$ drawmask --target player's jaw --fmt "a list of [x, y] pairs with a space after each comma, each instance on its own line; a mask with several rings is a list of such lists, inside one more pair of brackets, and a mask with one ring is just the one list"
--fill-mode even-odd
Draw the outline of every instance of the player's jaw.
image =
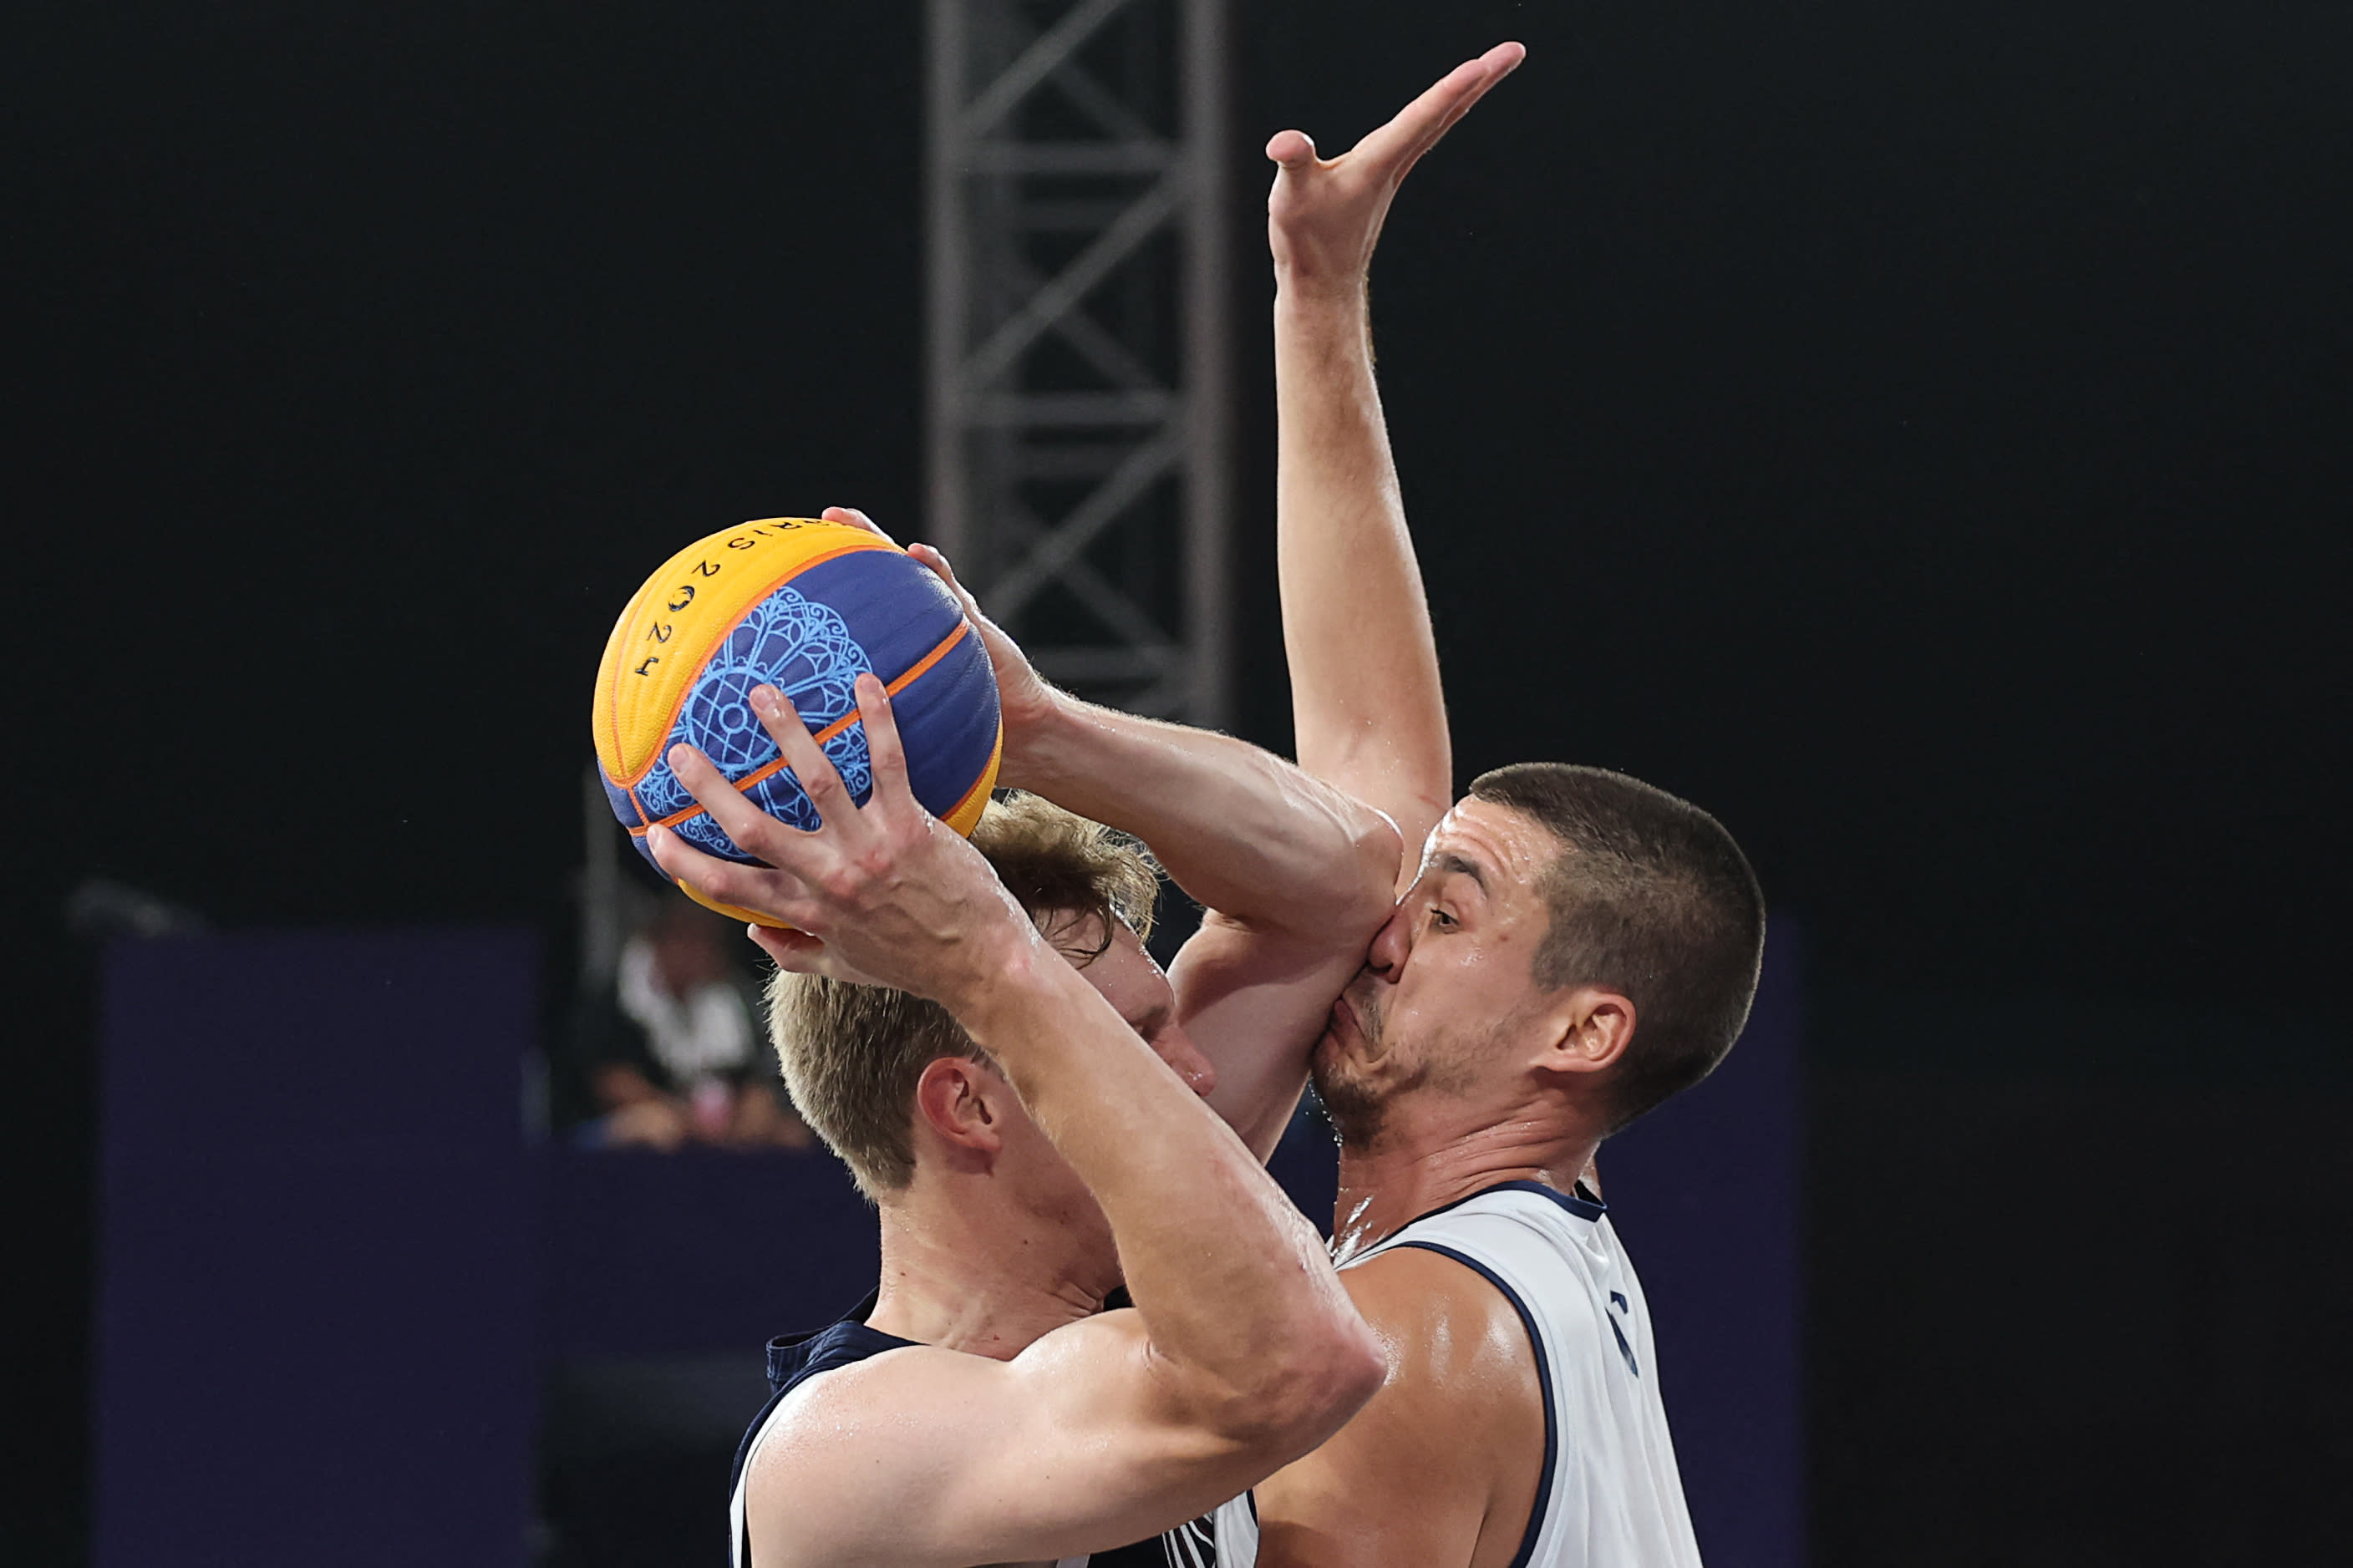
[[1386, 1107], [1391, 1097], [1417, 1086], [1422, 1077], [1410, 1063], [1392, 1051], [1383, 995], [1385, 982], [1367, 969], [1336, 1000], [1310, 1061], [1312, 1081], [1344, 1142], [1358, 1148], [1371, 1145], [1387, 1121]]

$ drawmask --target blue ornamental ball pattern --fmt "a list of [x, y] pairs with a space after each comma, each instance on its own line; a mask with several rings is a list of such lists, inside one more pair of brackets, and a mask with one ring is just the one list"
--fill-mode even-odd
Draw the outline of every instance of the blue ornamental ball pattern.
[[[773, 684], [786, 694], [810, 730], [818, 731], [855, 710], [853, 681], [873, 665], [838, 611], [786, 585], [756, 605], [717, 647], [682, 704], [678, 721], [636, 793], [649, 818], [659, 819], [696, 805], [665, 760], [670, 747], [683, 742], [701, 750], [733, 782], [775, 761], [780, 753], [750, 706], [749, 693], [758, 684]], [[797, 779], [783, 769], [745, 792], [747, 799], [792, 826], [812, 831], [819, 821]], [[871, 769], [863, 726], [853, 724], [824, 743], [822, 749], [855, 797], [862, 804], [871, 787]], [[738, 863], [749, 860], [706, 814], [699, 811], [672, 826], [688, 844]]]

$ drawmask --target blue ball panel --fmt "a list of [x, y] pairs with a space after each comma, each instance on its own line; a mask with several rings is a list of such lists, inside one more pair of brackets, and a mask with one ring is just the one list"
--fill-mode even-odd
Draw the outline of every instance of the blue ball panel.
[[996, 746], [1000, 712], [986, 651], [977, 635], [968, 635], [892, 701], [902, 736], [913, 738], [908, 742], [910, 785], [916, 798], [936, 816], [953, 810], [980, 777]]
[[859, 551], [818, 564], [794, 577], [790, 586], [810, 600], [826, 605], [840, 616], [851, 637], [871, 658], [871, 666], [887, 683], [897, 679], [952, 634], [962, 618], [959, 605], [942, 583], [917, 562], [894, 551]]
[[602, 774], [600, 770], [599, 778], [612, 809], [624, 826], [635, 828], [645, 824], [628, 791]]

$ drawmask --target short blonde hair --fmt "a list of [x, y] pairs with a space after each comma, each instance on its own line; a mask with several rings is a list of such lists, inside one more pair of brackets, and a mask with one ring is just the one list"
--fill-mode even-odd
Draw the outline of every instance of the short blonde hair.
[[[767, 987], [770, 1032], [788, 1089], [806, 1121], [845, 1163], [869, 1199], [905, 1187], [913, 1174], [913, 1095], [925, 1066], [942, 1057], [986, 1058], [944, 1006], [892, 989], [859, 985], [779, 970]], [[1102, 942], [1074, 953], [1083, 964], [1109, 947], [1117, 922], [1148, 936], [1159, 875], [1147, 852], [1133, 839], [1032, 795], [1009, 794], [991, 804], [971, 838], [1019, 902], [1051, 937], [1101, 931]]]

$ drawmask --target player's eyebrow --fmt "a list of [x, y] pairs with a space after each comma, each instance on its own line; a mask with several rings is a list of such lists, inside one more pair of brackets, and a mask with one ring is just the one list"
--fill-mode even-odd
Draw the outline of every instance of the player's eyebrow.
[[1475, 862], [1459, 854], [1449, 852], [1437, 856], [1434, 861], [1435, 868], [1442, 872], [1459, 874], [1468, 877], [1479, 888], [1482, 894], [1489, 892], [1489, 886], [1482, 868]]

